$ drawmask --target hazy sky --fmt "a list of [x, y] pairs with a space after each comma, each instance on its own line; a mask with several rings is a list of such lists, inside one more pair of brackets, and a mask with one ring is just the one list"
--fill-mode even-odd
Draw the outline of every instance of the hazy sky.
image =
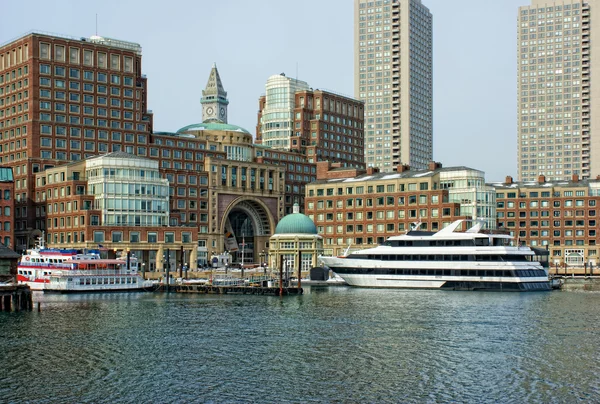
[[[201, 121], [200, 98], [213, 62], [217, 64], [229, 101], [229, 123], [240, 125], [254, 134], [257, 121], [258, 99], [265, 91], [267, 77], [283, 72], [307, 81], [312, 88], [328, 89], [353, 97], [353, 0], [213, 0], [155, 0], [49, 1], [20, 0], [3, 2], [2, 23], [0, 27], [0, 44], [33, 30], [78, 37], [95, 35], [98, 14], [98, 35], [140, 43], [143, 49], [143, 73], [149, 77], [149, 108], [154, 111], [155, 131], [175, 131], [184, 126]], [[503, 180], [507, 174], [516, 178], [516, 20], [519, 5], [529, 5], [529, 0], [422, 0], [434, 15], [434, 159], [447, 167], [462, 165], [485, 171], [487, 182]]]

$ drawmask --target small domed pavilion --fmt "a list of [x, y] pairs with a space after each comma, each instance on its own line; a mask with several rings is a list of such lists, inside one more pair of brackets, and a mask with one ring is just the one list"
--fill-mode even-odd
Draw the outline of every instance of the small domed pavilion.
[[319, 235], [316, 227], [313, 221], [307, 216], [299, 212], [299, 207], [296, 203], [293, 209], [293, 213], [282, 218], [277, 225], [274, 233], [270, 238], [269, 259], [268, 261], [271, 268], [279, 269], [281, 265], [284, 270], [289, 272], [290, 276], [297, 276], [299, 263], [303, 273], [309, 272], [311, 268], [317, 266], [317, 257], [323, 253], [323, 238]]

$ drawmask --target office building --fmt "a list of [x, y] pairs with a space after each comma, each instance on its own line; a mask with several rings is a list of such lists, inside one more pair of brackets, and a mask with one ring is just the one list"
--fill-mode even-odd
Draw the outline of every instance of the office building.
[[365, 160], [367, 167], [378, 167], [382, 171], [392, 171], [401, 164], [407, 164], [416, 169], [425, 169], [433, 157], [433, 65], [432, 14], [420, 0], [354, 0], [354, 50], [355, 98], [365, 101]]
[[585, 0], [532, 0], [531, 5], [520, 7], [518, 19], [518, 49], [517, 53], [518, 89], [518, 145], [517, 149], [518, 177], [520, 181], [536, 181], [541, 174], [550, 181], [561, 180], [569, 181], [574, 174], [583, 179], [595, 178], [600, 172], [600, 124], [593, 119], [600, 116], [600, 89], [592, 87], [593, 80], [600, 81], [600, 24], [597, 20], [600, 15], [596, 3]]

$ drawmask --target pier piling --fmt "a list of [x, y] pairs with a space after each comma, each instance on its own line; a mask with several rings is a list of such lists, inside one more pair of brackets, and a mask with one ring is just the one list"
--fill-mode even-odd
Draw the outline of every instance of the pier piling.
[[11, 312], [18, 312], [23, 310], [30, 311], [33, 309], [33, 305], [32, 292], [28, 286], [20, 285], [4, 285], [0, 287], [0, 311]]

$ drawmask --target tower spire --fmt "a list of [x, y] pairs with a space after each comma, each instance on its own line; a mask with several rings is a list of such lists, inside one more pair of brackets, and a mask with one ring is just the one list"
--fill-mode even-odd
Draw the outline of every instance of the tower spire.
[[227, 123], [227, 106], [229, 102], [227, 98], [227, 92], [224, 90], [220, 76], [215, 62], [213, 64], [206, 87], [202, 92], [201, 105], [202, 103], [202, 117], [203, 122], [210, 121], [219, 121], [223, 123]]

